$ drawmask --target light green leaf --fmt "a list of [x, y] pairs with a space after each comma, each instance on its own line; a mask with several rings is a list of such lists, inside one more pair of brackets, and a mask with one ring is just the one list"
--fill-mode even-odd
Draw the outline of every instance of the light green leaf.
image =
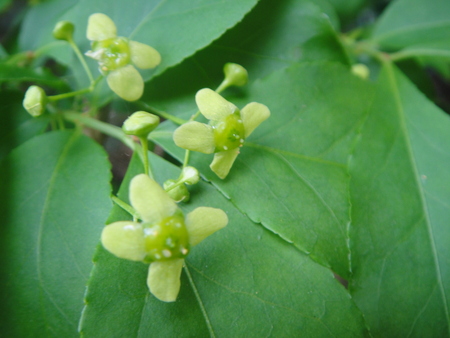
[[25, 110], [22, 105], [23, 93], [5, 90], [0, 93], [0, 159], [7, 155], [11, 150], [34, 136], [44, 132], [49, 122], [49, 118], [47, 116], [43, 116], [36, 118], [31, 117]]
[[[191, 204], [182, 206], [185, 213], [199, 206], [208, 205], [225, 210], [230, 220], [228, 225], [193, 248], [186, 260], [187, 266], [182, 272], [180, 293], [175, 303], [164, 303], [149, 294], [146, 283], [148, 265], [118, 259], [99, 248], [95, 258], [95, 267], [89, 285], [81, 327], [83, 337], [115, 336], [120, 337], [150, 336], [167, 337], [203, 337], [284, 336], [293, 337], [300, 333], [307, 337], [323, 337], [334, 336], [359, 337], [367, 335], [362, 317], [344, 288], [334, 278], [330, 271], [317, 264], [295, 248], [259, 225], [252, 222], [208, 184], [199, 183], [193, 191], [195, 198]], [[159, 181], [178, 176], [179, 170], [155, 157], [152, 161], [156, 173], [165, 175], [159, 177]], [[127, 176], [132, 176], [143, 169], [137, 169], [134, 162]], [[124, 184], [120, 190], [124, 192], [129, 188]]]
[[[318, 261], [344, 277], [349, 275], [348, 225], [349, 221], [347, 158], [359, 123], [371, 98], [371, 85], [352, 75], [343, 65], [321, 62], [298, 64], [273, 74], [263, 80], [255, 82], [249, 89], [250, 95], [244, 98], [228, 99], [239, 107], [253, 101], [265, 104], [271, 111], [271, 117], [260, 125], [245, 142], [226, 180], [221, 180], [208, 168], [212, 157], [192, 152], [190, 165], [194, 166], [254, 222], [259, 222]], [[150, 135], [181, 161], [184, 153], [174, 146], [170, 135], [173, 128], [167, 124]]]
[[409, 46], [424, 43], [436, 42], [450, 39], [450, 2], [447, 0], [435, 0], [431, 1], [425, 0], [399, 0], [391, 3], [380, 18], [373, 33], [372, 40], [383, 48], [392, 49], [398, 49]]
[[397, 70], [391, 64], [386, 64], [378, 81], [378, 90], [361, 133], [360, 141], [357, 145], [350, 165], [352, 215], [351, 240], [353, 277], [350, 286], [354, 299], [365, 314], [374, 336], [450, 337], [450, 226], [450, 187], [449, 180], [450, 156], [448, 150], [450, 146], [450, 120], [443, 112], [431, 103]]
[[[301, 60], [329, 60], [341, 62], [345, 64], [349, 62], [346, 54], [339, 42], [329, 18], [333, 19], [333, 13], [324, 14], [322, 9], [314, 2], [303, 0], [276, 1], [268, 0], [261, 0], [258, 4], [242, 21], [205, 49], [200, 51], [176, 67], [169, 70], [146, 85], [143, 100], [149, 104], [174, 113], [194, 114], [197, 110], [195, 103], [192, 99], [197, 91], [206, 87], [214, 89], [218, 87], [223, 78], [223, 66], [228, 62], [238, 63], [247, 69], [250, 83], [269, 74], [274, 71], [287, 67]], [[248, 90], [246, 86], [238, 90], [244, 92]], [[237, 89], [231, 88], [228, 93]]]
[[0, 170], [0, 212], [3, 216], [0, 273], [0, 288], [2, 292], [1, 313], [0, 326], [1, 334], [10, 337], [76, 337], [78, 323], [83, 304], [82, 300], [86, 284], [92, 265], [91, 258], [110, 207], [109, 166], [106, 155], [96, 143], [81, 134], [66, 132], [52, 132], [33, 138], [14, 150], [2, 163]]

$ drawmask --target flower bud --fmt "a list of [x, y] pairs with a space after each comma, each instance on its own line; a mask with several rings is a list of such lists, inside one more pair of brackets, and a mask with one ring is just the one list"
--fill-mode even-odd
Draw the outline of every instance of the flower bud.
[[53, 30], [53, 35], [55, 39], [68, 41], [72, 40], [74, 31], [74, 25], [72, 22], [68, 21], [59, 21], [55, 26]]
[[365, 80], [366, 79], [368, 78], [370, 74], [370, 70], [369, 69], [366, 65], [358, 63], [353, 65], [352, 66], [351, 70], [353, 74]]
[[248, 81], [248, 74], [246, 69], [240, 65], [239, 64], [231, 63], [226, 63], [224, 67], [225, 81], [229, 82], [228, 83], [228, 86], [234, 85], [235, 86], [244, 86]]
[[183, 182], [189, 185], [192, 185], [198, 183], [199, 179], [199, 173], [197, 169], [193, 167], [189, 166], [185, 167], [184, 167], [178, 180]]
[[27, 91], [24, 98], [23, 103], [23, 107], [34, 117], [40, 116], [44, 112], [47, 99], [47, 97], [44, 91], [41, 87], [35, 86], [30, 86]]
[[183, 183], [180, 184], [177, 180], [170, 179], [166, 181], [165, 181], [163, 185], [164, 189], [172, 199], [176, 202], [182, 202], [180, 201], [188, 202], [190, 197], [189, 191]]
[[158, 116], [143, 111], [139, 111], [134, 113], [126, 119], [124, 123], [122, 128], [124, 132], [128, 135], [134, 135], [140, 137], [145, 137], [159, 125], [160, 120]]

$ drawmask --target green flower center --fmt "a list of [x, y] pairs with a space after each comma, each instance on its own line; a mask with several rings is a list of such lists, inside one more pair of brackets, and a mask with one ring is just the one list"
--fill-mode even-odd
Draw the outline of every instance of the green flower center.
[[245, 132], [243, 123], [241, 119], [240, 112], [241, 111], [237, 110], [232, 114], [228, 115], [225, 119], [211, 124], [214, 132], [215, 146], [216, 144], [215, 152], [219, 152], [224, 151], [235, 149], [243, 145], [245, 138]]
[[144, 261], [148, 263], [156, 261], [165, 261], [173, 259], [186, 257], [189, 252], [189, 239], [187, 229], [182, 216], [178, 215], [174, 215], [165, 218], [158, 223], [155, 224], [143, 223], [144, 230], [145, 246], [147, 255]]
[[130, 51], [127, 39], [122, 37], [118, 37], [99, 41], [93, 42], [92, 48], [94, 53], [98, 51], [101, 53], [98, 59], [100, 66], [101, 70], [106, 72], [107, 71], [114, 70], [125, 66], [130, 63]]

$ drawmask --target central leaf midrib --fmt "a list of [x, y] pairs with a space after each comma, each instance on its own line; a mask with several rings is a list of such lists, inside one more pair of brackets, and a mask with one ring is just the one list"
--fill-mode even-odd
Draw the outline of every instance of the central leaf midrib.
[[428, 210], [428, 206], [423, 188], [420, 182], [420, 178], [417, 165], [415, 158], [413, 149], [406, 124], [405, 112], [403, 108], [402, 102], [395, 75], [393, 65], [391, 62], [387, 61], [385, 65], [388, 75], [389, 81], [393, 94], [400, 125], [408, 152], [408, 156], [413, 172], [422, 207], [432, 252], [435, 268], [436, 275], [439, 286], [443, 304], [447, 321], [447, 327], [450, 334], [450, 321], [449, 310], [447, 304], [445, 290], [442, 281], [442, 275], [440, 269], [439, 260], [434, 239], [432, 226]]

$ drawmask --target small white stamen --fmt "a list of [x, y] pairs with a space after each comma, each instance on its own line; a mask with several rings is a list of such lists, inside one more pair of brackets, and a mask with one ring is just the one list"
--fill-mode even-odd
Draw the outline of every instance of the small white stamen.
[[161, 257], [159, 254], [155, 254], [155, 258], [158, 259], [162, 258]]
[[238, 120], [238, 123], [242, 123], [242, 120]]
[[177, 228], [181, 228], [181, 223], [176, 223], [175, 226]]
[[223, 150], [228, 150], [228, 147], [226, 146], [222, 147], [225, 149]]
[[168, 258], [172, 256], [172, 253], [168, 250], [163, 250], [162, 253], [164, 257]]
[[186, 248], [182, 248], [181, 251], [182, 254], [185, 255], [189, 252], [188, 251]]
[[240, 139], [240, 143], [244, 143], [244, 139]]

